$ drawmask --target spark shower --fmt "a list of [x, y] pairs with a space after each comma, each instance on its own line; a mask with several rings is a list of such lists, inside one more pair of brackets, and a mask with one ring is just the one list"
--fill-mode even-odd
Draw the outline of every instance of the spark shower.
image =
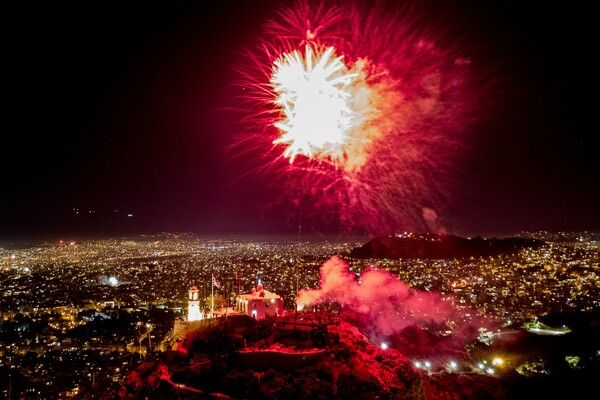
[[393, 3], [341, 2], [327, 1], [299, 1], [288, 7], [279, 8], [267, 22], [255, 48], [247, 49], [244, 65], [239, 66], [242, 107], [246, 112], [242, 131], [231, 147], [237, 153], [250, 155], [253, 162], [249, 170], [263, 175], [280, 188], [281, 200], [287, 202], [306, 215], [335, 222], [347, 230], [360, 230], [375, 234], [401, 229], [421, 230], [430, 225], [424, 216], [425, 210], [439, 210], [456, 184], [455, 164], [465, 145], [464, 137], [474, 117], [478, 97], [471, 58], [465, 55], [460, 43], [453, 43], [445, 27], [436, 27], [413, 2], [399, 7]]

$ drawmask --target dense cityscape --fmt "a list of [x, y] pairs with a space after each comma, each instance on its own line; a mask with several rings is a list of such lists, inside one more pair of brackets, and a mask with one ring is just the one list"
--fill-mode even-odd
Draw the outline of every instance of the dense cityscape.
[[[212, 239], [185, 233], [169, 233], [118, 239], [47, 242], [20, 247], [6, 244], [0, 251], [0, 316], [0, 383], [4, 398], [48, 398], [84, 396], [101, 388], [117, 393], [128, 371], [134, 370], [139, 363], [173, 347], [173, 321], [186, 317], [188, 289], [193, 285], [199, 288], [202, 307], [208, 312], [213, 304], [217, 307], [232, 306], [236, 295], [249, 292], [260, 279], [268, 290], [282, 296], [286, 310], [294, 310], [297, 290], [319, 288], [319, 267], [334, 254], [346, 260], [357, 277], [367, 268], [390, 271], [416, 291], [436, 292], [460, 309], [470, 310], [491, 319], [499, 319], [507, 332], [527, 326], [531, 329], [547, 328], [548, 333], [561, 334], [570, 331], [567, 326], [549, 328], [531, 324], [545, 314], [575, 311], [588, 312], [598, 308], [600, 297], [600, 255], [597, 234], [586, 232], [567, 233], [523, 232], [519, 236], [543, 240], [546, 244], [540, 248], [520, 250], [517, 254], [474, 259], [432, 260], [428, 259], [372, 260], [348, 259], [347, 254], [362, 243], [358, 240], [338, 241], [311, 241], [232, 238]], [[496, 332], [485, 332], [482, 327], [482, 342]], [[212, 275], [220, 281], [218, 289], [211, 285]]]

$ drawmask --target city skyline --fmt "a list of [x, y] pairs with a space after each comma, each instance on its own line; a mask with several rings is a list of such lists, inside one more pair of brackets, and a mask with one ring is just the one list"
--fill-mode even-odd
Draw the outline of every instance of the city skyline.
[[[584, 392], [592, 386], [598, 367], [598, 286], [598, 235], [537, 233], [532, 236], [542, 242], [489, 257], [360, 259], [350, 255], [360, 243], [324, 241], [311, 243], [292, 240], [204, 239], [191, 234], [152, 235], [136, 238], [47, 243], [20, 249], [0, 249], [2, 299], [0, 305], [0, 392], [7, 394], [83, 398], [92, 393], [99, 398], [114, 398], [125, 390], [144, 390], [130, 385], [140, 379], [139, 371], [155, 365], [163, 368], [159, 385], [152, 385], [152, 394], [164, 389], [165, 382], [176, 389], [171, 398], [179, 398], [190, 387], [198, 390], [219, 381], [202, 375], [187, 378], [176, 373], [203, 354], [193, 344], [214, 326], [229, 321], [233, 333], [241, 316], [252, 323], [274, 323], [258, 312], [255, 319], [251, 315], [263, 300], [260, 292], [283, 300], [283, 310], [279, 308], [278, 329], [295, 324], [295, 304], [299, 306], [300, 326], [327, 324], [325, 338], [334, 336], [339, 327], [361, 339], [346, 344], [348, 355], [365, 350], [377, 359], [387, 354], [387, 362], [403, 362], [409, 370], [448, 393], [485, 393], [492, 398], [506, 398], [505, 393]], [[318, 344], [323, 337], [316, 329], [308, 339], [278, 336], [269, 348], [280, 353], [307, 352], [311, 336], [318, 351], [327, 351], [333, 355], [322, 360], [327, 371], [345, 371], [336, 361], [338, 343]], [[249, 328], [241, 351], [263, 351], [266, 341], [257, 341], [258, 332], [271, 335], [274, 331]], [[240, 390], [240, 398], [257, 398], [237, 385], [219, 385], [217, 391], [231, 395], [232, 390]], [[328, 377], [313, 388], [326, 398], [347, 398], [327, 395]], [[191, 321], [189, 310], [199, 306], [205, 317]], [[244, 300], [243, 316], [230, 306]], [[214, 297], [217, 317], [207, 317]], [[224, 368], [222, 374], [240, 374], [239, 368]], [[368, 363], [373, 375], [382, 377], [375, 363]], [[305, 369], [293, 369], [295, 377], [307, 375]], [[438, 398], [425, 386], [426, 398]], [[394, 380], [390, 377], [379, 380], [386, 385]], [[366, 389], [354, 389], [353, 398]], [[253, 365], [252, 375], [260, 366]]]
[[[299, 206], [278, 200], [284, 184], [246, 171], [248, 160], [231, 157], [225, 149], [241, 129], [238, 113], [232, 111], [236, 94], [236, 68], [244, 68], [243, 50], [254, 47], [266, 19], [289, 0], [226, 4], [183, 4], [154, 6], [38, 5], [32, 8], [14, 4], [10, 7], [9, 74], [3, 75], [10, 102], [2, 165], [6, 177], [0, 202], [0, 237], [81, 234], [107, 236], [113, 234], [170, 231], [191, 231], [209, 234], [297, 234], [321, 234], [341, 233], [338, 225], [306, 215], [301, 219]], [[494, 105], [469, 135], [457, 158], [453, 180], [445, 182], [443, 201], [433, 206], [426, 201], [417, 206], [435, 211], [435, 228], [423, 220], [419, 230], [442, 230], [459, 235], [501, 235], [527, 230], [600, 230], [597, 146], [592, 130], [592, 104], [587, 99], [594, 88], [592, 65], [586, 57], [591, 48], [591, 13], [574, 5], [563, 6], [509, 3], [480, 5], [473, 1], [456, 1], [443, 6], [428, 1], [421, 7], [431, 14], [431, 27], [473, 38], [470, 68], [480, 68], [494, 83], [483, 98]], [[398, 224], [394, 229], [401, 231], [416, 227]], [[448, 21], [446, 14], [458, 18]]]

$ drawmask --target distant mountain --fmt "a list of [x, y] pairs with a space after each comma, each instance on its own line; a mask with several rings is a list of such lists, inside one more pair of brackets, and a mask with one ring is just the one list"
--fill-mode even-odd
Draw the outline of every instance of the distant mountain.
[[545, 245], [544, 241], [534, 239], [514, 237], [499, 239], [485, 239], [480, 237], [472, 238], [464, 238], [456, 236], [443, 234], [432, 234], [402, 233], [400, 234], [390, 234], [374, 238], [362, 246], [355, 248], [349, 253], [350, 257], [359, 259], [372, 258], [398, 259], [403, 258], [443, 259], [496, 256], [496, 255], [513, 254], [524, 248], [535, 248]]

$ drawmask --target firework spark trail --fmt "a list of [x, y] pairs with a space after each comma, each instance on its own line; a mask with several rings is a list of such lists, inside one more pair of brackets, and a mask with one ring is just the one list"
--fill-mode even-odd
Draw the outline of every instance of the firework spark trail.
[[298, 1], [294, 6], [282, 9], [265, 25], [265, 33], [257, 50], [248, 53], [249, 64], [243, 67], [241, 81], [247, 108], [252, 110], [244, 121], [246, 128], [233, 148], [255, 154], [257, 169], [269, 175], [270, 180], [277, 176], [286, 189], [282, 197], [293, 203], [309, 196], [313, 215], [330, 216], [350, 230], [358, 228], [377, 234], [396, 229], [428, 229], [422, 213], [425, 208], [439, 211], [453, 184], [452, 171], [464, 141], [462, 135], [472, 116], [472, 106], [477, 99], [468, 82], [469, 64], [454, 48], [441, 46], [443, 33], [436, 35], [412, 7], [393, 10], [382, 2], [370, 7], [361, 2]]

